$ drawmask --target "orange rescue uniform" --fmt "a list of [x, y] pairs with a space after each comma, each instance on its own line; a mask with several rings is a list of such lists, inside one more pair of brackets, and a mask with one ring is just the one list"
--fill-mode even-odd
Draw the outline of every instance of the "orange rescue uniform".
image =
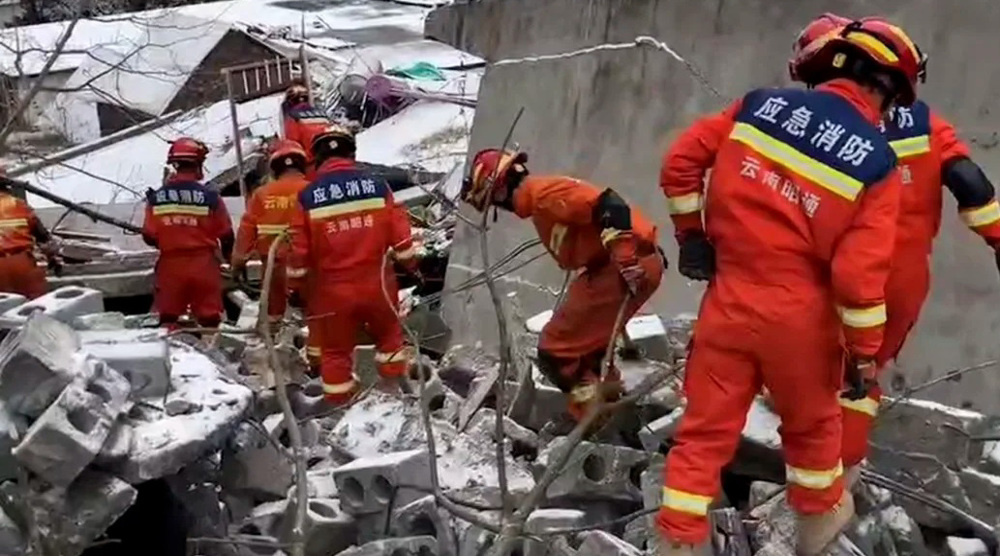
[[175, 328], [177, 321], [189, 308], [200, 326], [215, 327], [221, 322], [222, 304], [222, 281], [220, 265], [220, 243], [233, 242], [233, 231], [227, 208], [218, 193], [208, 189], [192, 177], [179, 174], [171, 178], [161, 189], [148, 193], [142, 234], [147, 243], [157, 248], [160, 254], [155, 271], [155, 304], [161, 323], [169, 328]]
[[[572, 397], [579, 395], [581, 403], [594, 395], [586, 389], [600, 380], [602, 360], [613, 334], [616, 317], [629, 292], [601, 237], [609, 237], [594, 218], [595, 206], [603, 190], [581, 180], [560, 176], [529, 176], [514, 191], [513, 210], [520, 218], [531, 218], [539, 237], [561, 269], [581, 271], [569, 287], [563, 303], [556, 308], [553, 317], [542, 330], [538, 346], [539, 364], [551, 367], [566, 381], [560, 388], [571, 396], [570, 411], [578, 418], [585, 407]], [[644, 284], [628, 302], [622, 323], [631, 318], [656, 290], [661, 280], [664, 261], [656, 243], [657, 228], [634, 206], [631, 210], [632, 234], [636, 258], [647, 276]], [[612, 370], [609, 379], [617, 379], [617, 372]], [[574, 390], [580, 384], [584, 389]]]
[[330, 125], [330, 121], [322, 111], [307, 104], [301, 104], [284, 109], [283, 130], [285, 139], [298, 142], [307, 154], [307, 166], [306, 179], [311, 180], [316, 177], [316, 169], [312, 149], [312, 142], [316, 135], [326, 130]]
[[[889, 270], [901, 185], [893, 151], [878, 129], [879, 111], [867, 103], [858, 85], [838, 78], [811, 91], [788, 89], [756, 89], [721, 113], [698, 121], [680, 137], [665, 156], [661, 182], [679, 238], [704, 231], [716, 250], [716, 272], [703, 298], [690, 349], [685, 378], [687, 407], [668, 458], [659, 524], [668, 539], [682, 544], [701, 544], [708, 536], [707, 511], [719, 489], [720, 469], [732, 459], [753, 398], [766, 384], [781, 420], [789, 503], [801, 514], [827, 513], [842, 497], [844, 482], [840, 450], [841, 424], [838, 396], [843, 382], [845, 348], [859, 357], [873, 357], [881, 344], [885, 319], [884, 287]], [[711, 175], [701, 220], [705, 172], [711, 168]]]
[[[309, 183], [302, 174], [289, 170], [282, 177], [275, 179], [254, 191], [238, 228], [233, 258], [235, 262], [243, 263], [250, 258], [255, 257], [266, 263], [268, 253], [276, 237], [288, 230], [291, 222], [298, 195]], [[273, 319], [279, 319], [284, 315], [287, 305], [287, 284], [285, 272], [288, 249], [287, 244], [279, 246], [275, 259], [275, 264], [270, 285], [267, 313]]]
[[45, 270], [37, 264], [33, 252], [36, 240], [44, 243], [49, 240], [49, 235], [33, 211], [26, 202], [7, 191], [0, 191], [0, 291], [20, 294], [30, 299], [44, 295], [48, 290]]
[[333, 158], [320, 165], [317, 178], [299, 193], [292, 220], [292, 246], [287, 274], [290, 288], [308, 295], [305, 301], [310, 311], [310, 339], [316, 334], [320, 348], [322, 381], [326, 398], [333, 403], [344, 403], [356, 392], [357, 385], [353, 375], [353, 353], [360, 332], [364, 327], [374, 339], [376, 350], [375, 359], [382, 377], [398, 377], [405, 373], [409, 354], [404, 348], [402, 327], [398, 319], [398, 288], [392, 264], [384, 261], [390, 248], [399, 259], [411, 260], [414, 253], [409, 220], [405, 210], [395, 205], [391, 189], [382, 179], [357, 170], [352, 160]]
[[[957, 136], [953, 126], [921, 101], [917, 101], [911, 108], [895, 108], [893, 117], [885, 119], [885, 134], [898, 157], [903, 189], [892, 267], [886, 287], [887, 321], [884, 340], [876, 358], [879, 370], [897, 357], [910, 331], [915, 324], [929, 292], [930, 280], [930, 258], [933, 241], [940, 228], [943, 197], [943, 168], [956, 159], [970, 157], [969, 148]], [[843, 410], [843, 457], [845, 465], [855, 465], [866, 456], [869, 432], [876, 416], [881, 398], [881, 389], [876, 385], [865, 399], [855, 401], [840, 399]], [[981, 193], [952, 190], [957, 200], [960, 218], [992, 247], [1000, 247], [1000, 206], [994, 197], [984, 198]]]

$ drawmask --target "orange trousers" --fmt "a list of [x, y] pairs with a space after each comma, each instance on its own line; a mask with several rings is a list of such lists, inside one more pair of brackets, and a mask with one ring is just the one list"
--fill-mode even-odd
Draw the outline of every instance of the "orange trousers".
[[[887, 319], [883, 342], [876, 356], [876, 363], [880, 371], [898, 356], [908, 335], [917, 321], [922, 307], [929, 293], [930, 282], [929, 253], [919, 250], [912, 253], [902, 252], [894, 255], [893, 267], [886, 285], [886, 303]], [[866, 457], [870, 432], [877, 416], [882, 394], [881, 388], [876, 384], [865, 399], [853, 401], [841, 399], [843, 425], [842, 454], [844, 465], [849, 466], [856, 465]]]
[[47, 293], [48, 289], [45, 270], [37, 265], [31, 250], [26, 250], [8, 255], [0, 255], [0, 291], [19, 294], [29, 299], [34, 299]]
[[381, 281], [378, 277], [379, 269], [375, 268], [366, 274], [360, 274], [350, 281], [334, 281], [318, 283], [314, 288], [311, 306], [315, 312], [312, 322], [316, 324], [317, 339], [320, 349], [321, 371], [324, 393], [327, 400], [335, 404], [345, 403], [357, 392], [357, 384], [353, 375], [353, 352], [358, 343], [359, 334], [365, 329], [374, 340], [376, 352], [375, 359], [380, 375], [384, 377], [400, 377], [407, 371], [408, 352], [404, 347], [403, 330], [396, 313], [398, 309], [398, 285], [391, 269], [387, 270], [385, 278], [389, 301], [383, 291]]
[[775, 410], [781, 418], [779, 432], [783, 441], [789, 504], [799, 513], [816, 514], [828, 511], [840, 499], [845, 484], [840, 456], [841, 418], [838, 399], [843, 380], [843, 350], [840, 344], [840, 322], [826, 289], [812, 284], [793, 285], [787, 282], [769, 286], [727, 277], [720, 273], [710, 284], [704, 297], [689, 349], [684, 385], [687, 405], [667, 459], [662, 505], [657, 520], [662, 533], [672, 541], [687, 544], [705, 543], [709, 535], [708, 510], [720, 487], [720, 471], [734, 457], [750, 406], [763, 385], [769, 389]]
[[[538, 345], [539, 365], [549, 367], [551, 375], [558, 374], [563, 383], [556, 385], [569, 395], [568, 404], [570, 413], [577, 418], [581, 417], [589, 398], [574, 399], [573, 388], [594, 384], [600, 380], [601, 363], [613, 334], [615, 321], [627, 294], [627, 289], [616, 265], [609, 262], [583, 272], [570, 284], [563, 303], [556, 309], [552, 318], [542, 330]], [[663, 261], [658, 252], [640, 257], [639, 263], [645, 271], [647, 279], [641, 290], [629, 300], [622, 319], [621, 326], [638, 311], [657, 289], [662, 279]], [[612, 370], [607, 378], [611, 380], [621, 380], [616, 371]]]
[[272, 273], [272, 277], [269, 289], [269, 294], [267, 312], [268, 316], [273, 320], [278, 320], [283, 317], [287, 309], [288, 291], [286, 268], [287, 261], [275, 258], [275, 267]]
[[219, 261], [214, 250], [203, 250], [172, 253], [161, 253], [155, 268], [155, 286], [154, 301], [156, 309], [159, 313], [161, 324], [169, 329], [176, 329], [178, 319], [190, 310], [200, 327], [215, 328], [221, 323], [223, 309], [222, 298], [223, 283]]

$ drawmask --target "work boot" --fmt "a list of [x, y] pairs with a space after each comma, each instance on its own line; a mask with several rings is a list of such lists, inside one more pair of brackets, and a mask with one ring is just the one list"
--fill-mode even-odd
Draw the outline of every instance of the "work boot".
[[845, 489], [839, 502], [826, 513], [810, 515], [797, 514], [798, 535], [797, 552], [798, 556], [818, 556], [828, 545], [834, 541], [855, 515], [855, 508], [852, 494]]

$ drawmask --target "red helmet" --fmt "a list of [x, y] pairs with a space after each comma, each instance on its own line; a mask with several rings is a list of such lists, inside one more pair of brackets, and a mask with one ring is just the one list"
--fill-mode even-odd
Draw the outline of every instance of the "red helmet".
[[279, 139], [271, 146], [270, 153], [268, 160], [269, 164], [273, 164], [283, 158], [300, 157], [304, 162], [307, 156], [305, 151], [299, 143], [295, 141], [284, 139]]
[[815, 19], [800, 31], [793, 44], [793, 55], [788, 64], [790, 77], [794, 81], [801, 81], [796, 68], [802, 61], [811, 57], [822, 43], [821, 39], [828, 38], [834, 34], [841, 28], [851, 23], [851, 19], [827, 12]]
[[310, 150], [316, 160], [324, 160], [332, 156], [344, 156], [353, 157], [356, 150], [356, 140], [352, 131], [346, 127], [336, 124], [331, 123], [322, 131], [313, 136], [310, 145]]
[[[889, 99], [902, 106], [908, 106], [916, 100], [916, 85], [921, 76], [924, 58], [917, 46], [902, 29], [882, 19], [869, 18], [852, 22], [827, 35], [822, 36], [814, 42], [815, 46], [810, 48], [811, 54], [800, 58], [795, 66], [794, 72], [797, 78], [808, 84], [822, 83], [847, 69], [874, 74], [887, 73], [892, 79], [891, 88], [895, 93], [895, 98]], [[856, 69], [845, 66], [858, 61], [866, 62]]]
[[461, 196], [463, 200], [481, 212], [485, 210], [491, 202], [492, 193], [496, 184], [502, 185], [509, 170], [527, 162], [528, 158], [526, 153], [510, 150], [489, 149], [478, 152], [472, 161], [469, 175], [465, 178]]
[[202, 141], [188, 137], [182, 137], [171, 142], [167, 156], [167, 163], [180, 162], [193, 162], [199, 165], [203, 163], [209, 151], [208, 147]]

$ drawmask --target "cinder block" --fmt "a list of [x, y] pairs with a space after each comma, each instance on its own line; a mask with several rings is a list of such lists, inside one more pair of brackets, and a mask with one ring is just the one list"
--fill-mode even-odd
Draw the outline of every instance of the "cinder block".
[[72, 324], [77, 317], [104, 312], [103, 293], [95, 289], [73, 286], [65, 286], [52, 291], [40, 297], [7, 311], [0, 316], [0, 320], [5, 326], [10, 327], [22, 326], [33, 314], [41, 313], [67, 324]]
[[652, 464], [640, 474], [640, 484], [642, 491], [644, 509], [655, 509], [661, 507], [662, 497], [662, 489], [664, 484], [665, 462], [661, 461]]
[[125, 332], [121, 330], [109, 331], [87, 331], [79, 333], [83, 351], [101, 359], [128, 379], [131, 385], [133, 399], [150, 398], [162, 398], [168, 393], [170, 386], [170, 372], [171, 368], [165, 329], [154, 331]]
[[653, 516], [643, 516], [634, 519], [626, 524], [625, 529], [621, 539], [640, 550], [645, 550], [652, 545], [649, 544], [650, 537], [658, 533], [653, 533], [655, 530], [652, 523], [653, 521]]
[[98, 454], [109, 436], [111, 427], [126, 405], [129, 391], [127, 381], [116, 372], [97, 360], [94, 375], [90, 381], [76, 381], [67, 386], [56, 400], [30, 427], [22, 441], [13, 451], [15, 458], [32, 471], [55, 486], [67, 487]]
[[658, 451], [663, 444], [670, 439], [676, 431], [684, 412], [684, 406], [675, 409], [668, 414], [653, 421], [639, 430], [639, 437], [642, 444], [647, 451]]
[[280, 451], [281, 436], [285, 431], [282, 414], [268, 416], [262, 423], [263, 432], [252, 426], [241, 429], [240, 442], [229, 442], [230, 446], [222, 452], [222, 471], [226, 487], [236, 491], [246, 491], [263, 499], [279, 499], [285, 496], [293, 481], [293, 461]]
[[[357, 543], [357, 526], [354, 517], [343, 511], [339, 501], [335, 499], [309, 499], [304, 530], [305, 538], [305, 555], [310, 556], [326, 556], [339, 553]], [[281, 522], [278, 538], [284, 542], [291, 542], [291, 532], [296, 512], [296, 499], [292, 497]]]
[[391, 521], [391, 534], [396, 537], [433, 537], [437, 540], [440, 551], [440, 556], [455, 556], [455, 546], [456, 538], [450, 515], [438, 507], [433, 495], [428, 495], [409, 504], [399, 509], [395, 512]]
[[352, 548], [342, 552], [337, 556], [440, 556], [437, 541], [432, 537], [409, 537], [411, 538], [388, 539], [371, 542], [361, 546]]
[[118, 312], [103, 312], [76, 317], [71, 324], [74, 329], [84, 331], [104, 331], [121, 330], [126, 328], [125, 314]]
[[335, 499], [339, 497], [337, 486], [333, 476], [335, 468], [314, 469], [307, 470], [308, 496], [310, 499], [314, 498]]
[[99, 464], [113, 464], [121, 461], [127, 458], [131, 450], [133, 434], [133, 427], [121, 417], [113, 424], [110, 432], [95, 460]]
[[666, 327], [659, 316], [655, 315], [643, 315], [634, 317], [626, 322], [626, 331], [628, 338], [635, 347], [639, 348], [640, 356], [652, 360], [672, 363], [674, 355], [667, 333]]
[[77, 377], [86, 378], [86, 373], [89, 369], [78, 352], [80, 342], [77, 333], [65, 324], [45, 315], [37, 315], [26, 323], [17, 333], [7, 336], [0, 346], [0, 397], [9, 412], [32, 418], [40, 416], [66, 386]]
[[[608, 499], [630, 501], [641, 501], [640, 476], [649, 464], [649, 455], [643, 452], [623, 447], [587, 442], [582, 442], [573, 451], [563, 471], [549, 487], [547, 493], [548, 498], [568, 497], [590, 499]], [[560, 437], [551, 442], [540, 454], [535, 468], [540, 472], [553, 463], [568, 447], [567, 437]]]
[[[557, 530], [585, 526], [587, 521], [587, 517], [584, 511], [570, 509], [542, 509], [533, 511], [528, 517], [525, 524], [525, 532], [532, 534], [542, 534]], [[524, 541], [523, 556], [552, 556], [549, 544], [529, 539]]]
[[628, 543], [604, 531], [595, 530], [585, 532], [580, 535], [582, 543], [577, 552], [577, 556], [642, 556], [642, 552]]
[[111, 475], [87, 469], [67, 488], [49, 487], [39, 491], [33, 488], [30, 502], [36, 527], [43, 544], [43, 553], [68, 555], [81, 553], [131, 506], [135, 500], [137, 492], [131, 485]]
[[27, 302], [27, 298], [21, 295], [14, 293], [0, 292], [0, 314], [4, 313]]
[[377, 512], [384, 509], [392, 500], [394, 507], [400, 507], [426, 495], [426, 490], [430, 488], [430, 462], [427, 450], [413, 450], [366, 458], [360, 458], [334, 470], [334, 476], [344, 509], [355, 515]]
[[258, 319], [260, 312], [259, 302], [252, 302], [241, 307], [241, 311], [236, 323], [236, 327], [240, 329], [256, 329]]

